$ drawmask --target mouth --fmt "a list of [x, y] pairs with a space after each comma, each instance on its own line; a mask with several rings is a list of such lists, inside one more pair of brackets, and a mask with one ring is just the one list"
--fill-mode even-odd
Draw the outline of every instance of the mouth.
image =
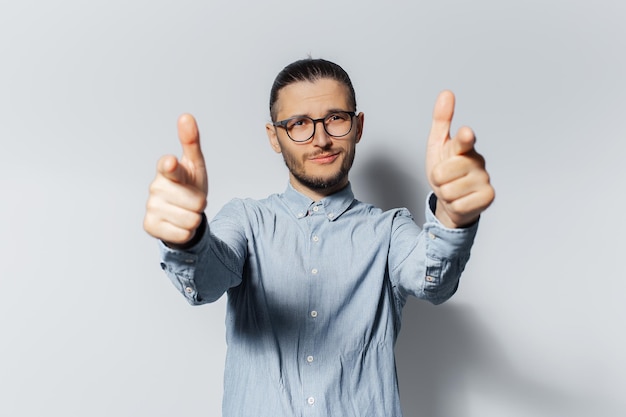
[[340, 153], [335, 153], [333, 154], [324, 154], [316, 155], [312, 157], [309, 158], [309, 162], [310, 161], [317, 164], [329, 164], [333, 162], [338, 158], [339, 154]]

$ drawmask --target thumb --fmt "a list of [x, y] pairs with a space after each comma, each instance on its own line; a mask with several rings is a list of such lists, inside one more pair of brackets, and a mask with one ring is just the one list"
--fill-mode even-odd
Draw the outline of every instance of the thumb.
[[183, 152], [182, 160], [183, 159], [190, 164], [192, 169], [205, 169], [205, 163], [200, 144], [200, 139], [199, 132], [195, 118], [190, 114], [182, 114], [178, 120], [178, 134]]
[[456, 136], [452, 140], [453, 150], [454, 154], [459, 155], [466, 154], [474, 149], [476, 138], [474, 133], [471, 128], [467, 127], [461, 127]]

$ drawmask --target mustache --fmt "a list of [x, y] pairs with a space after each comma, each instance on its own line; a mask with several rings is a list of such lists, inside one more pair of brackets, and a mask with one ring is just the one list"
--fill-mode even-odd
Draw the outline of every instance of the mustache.
[[321, 157], [325, 157], [333, 155], [338, 154], [341, 152], [339, 149], [328, 149], [326, 150], [322, 150], [315, 152], [310, 153], [305, 155], [306, 159], [313, 159]]

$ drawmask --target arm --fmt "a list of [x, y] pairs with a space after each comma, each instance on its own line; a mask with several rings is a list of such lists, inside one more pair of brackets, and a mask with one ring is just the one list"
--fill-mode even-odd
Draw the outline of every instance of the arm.
[[[178, 134], [183, 153], [180, 160], [173, 156], [164, 156], [158, 161], [156, 177], [151, 184], [144, 222], [144, 229], [151, 235], [160, 240], [162, 259], [161, 265], [177, 288], [185, 295], [190, 303], [199, 304], [216, 300], [229, 287], [238, 283], [241, 278], [241, 266], [246, 252], [235, 253], [236, 242], [228, 246], [210, 232], [204, 212], [207, 203], [208, 181], [204, 157], [201, 150], [198, 127], [193, 116], [187, 114], [181, 116], [178, 121]], [[244, 240], [239, 239], [240, 244], [245, 246]]]
[[495, 193], [486, 170], [484, 158], [474, 149], [475, 135], [469, 127], [462, 127], [454, 138], [449, 135], [456, 100], [450, 91], [444, 91], [438, 96], [433, 113], [433, 121], [427, 144], [426, 161], [427, 178], [434, 192], [428, 199], [426, 210], [426, 222], [422, 231], [411, 221], [401, 216], [395, 219], [390, 252], [390, 276], [402, 303], [408, 294], [427, 299], [436, 304], [443, 302], [453, 295], [457, 288], [460, 277], [470, 256], [470, 250], [476, 233], [479, 216], [493, 201]]

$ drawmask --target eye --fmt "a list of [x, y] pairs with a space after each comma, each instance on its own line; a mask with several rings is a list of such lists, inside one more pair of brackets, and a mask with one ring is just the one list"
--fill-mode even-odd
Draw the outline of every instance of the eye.
[[289, 120], [286, 125], [287, 129], [298, 129], [309, 125], [310, 124], [310, 120], [304, 117], [297, 117], [299, 118], [294, 118]]
[[337, 113], [333, 113], [327, 116], [326, 118], [327, 122], [341, 122], [348, 121], [350, 118], [349, 114], [343, 112], [339, 112]]

